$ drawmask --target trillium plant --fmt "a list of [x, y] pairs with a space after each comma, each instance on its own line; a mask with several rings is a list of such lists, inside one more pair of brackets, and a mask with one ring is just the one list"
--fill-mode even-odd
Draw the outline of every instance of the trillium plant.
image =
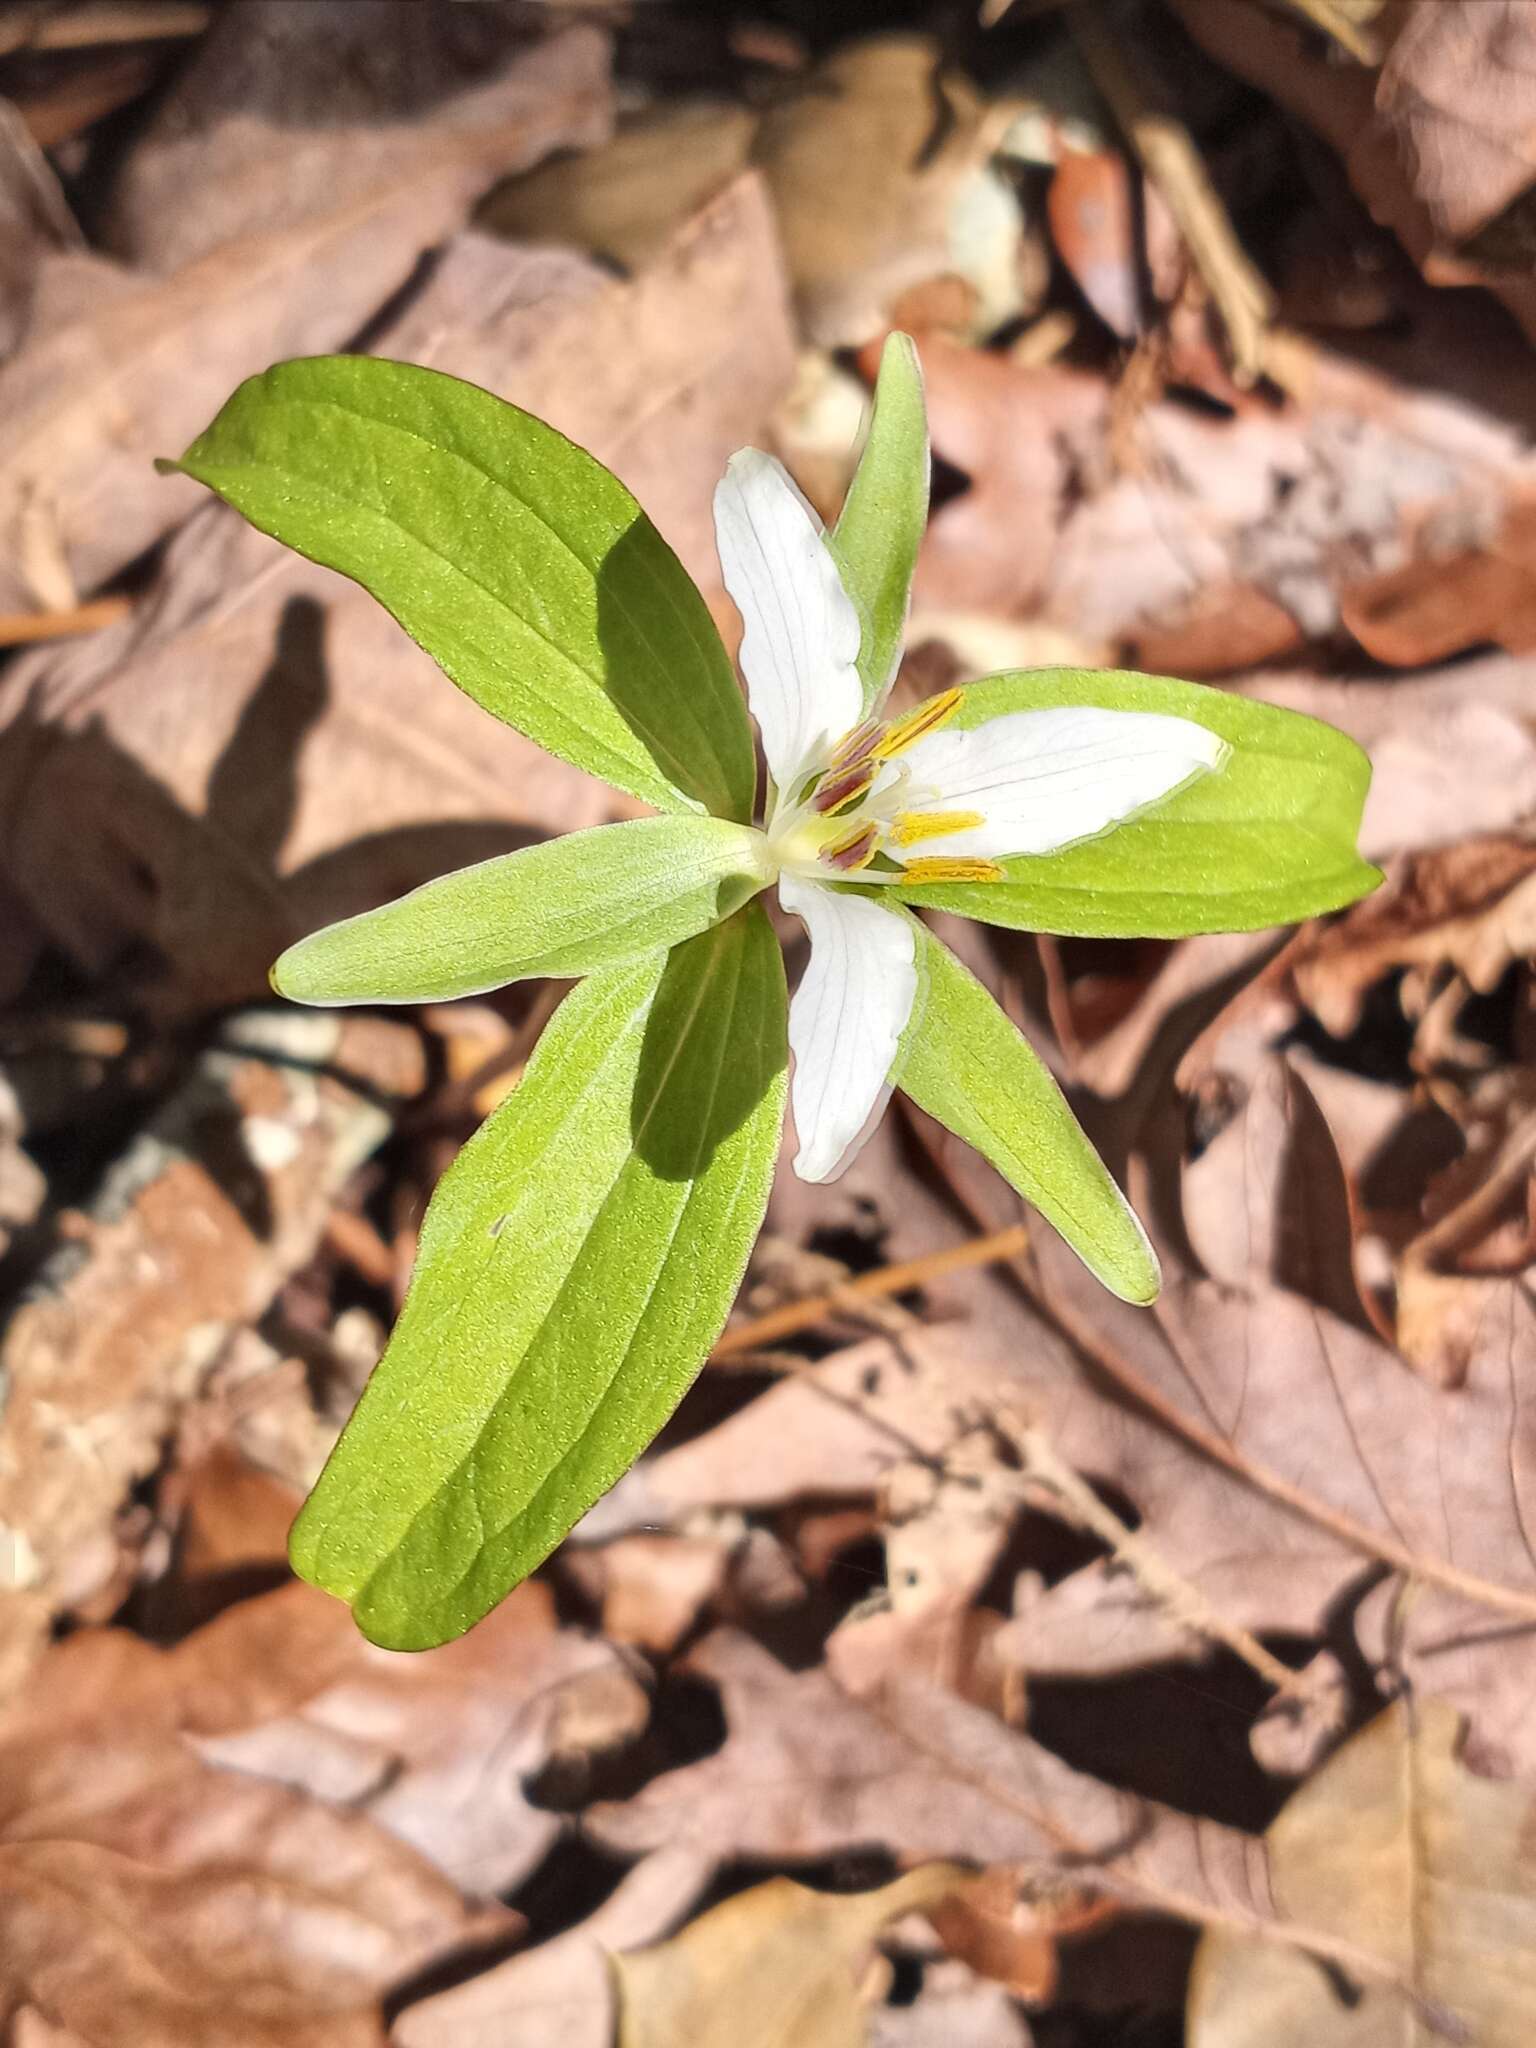
[[[720, 565], [741, 621], [742, 692], [703, 598], [625, 487], [552, 428], [476, 387], [420, 367], [355, 357], [287, 362], [244, 384], [179, 463], [266, 532], [362, 583], [475, 701], [559, 757], [613, 783], [656, 813], [566, 836], [469, 867], [302, 940], [273, 969], [280, 994], [311, 1005], [436, 1001], [535, 977], [576, 978], [514, 1089], [445, 1174], [424, 1220], [415, 1277], [388, 1349], [294, 1529], [295, 1568], [351, 1603], [365, 1633], [389, 1647], [428, 1647], [467, 1629], [546, 1556], [661, 1429], [722, 1329], [764, 1216], [789, 1095], [802, 1178], [833, 1180], [857, 1154], [895, 1087], [976, 1148], [1123, 1299], [1150, 1302], [1159, 1271], [1145, 1234], [1027, 1039], [921, 920], [925, 908], [1056, 934], [1158, 937], [1268, 927], [1342, 907], [1380, 879], [1354, 846], [1369, 766], [1354, 744], [1327, 726], [1260, 702], [1160, 677], [1074, 670], [999, 673], [910, 705], [891, 698], [928, 494], [927, 437], [917, 357], [902, 336], [887, 343], [864, 447], [838, 524], [827, 532], [778, 461], [751, 449], [732, 456], [714, 499]], [[772, 891], [809, 948], [792, 1000], [767, 902]], [[749, 709], [767, 766], [761, 804]]]

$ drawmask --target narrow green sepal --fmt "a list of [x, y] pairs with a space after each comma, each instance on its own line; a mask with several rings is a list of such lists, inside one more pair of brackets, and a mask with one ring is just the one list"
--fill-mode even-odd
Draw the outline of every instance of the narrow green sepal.
[[1156, 1255], [1131, 1207], [1083, 1132], [1049, 1070], [985, 988], [915, 917], [920, 991], [891, 1078], [917, 1105], [977, 1150], [1051, 1223], [1099, 1280], [1121, 1299], [1143, 1306], [1156, 1298], [1161, 1280]]
[[829, 543], [863, 626], [859, 663], [866, 713], [888, 682], [899, 659], [914, 568], [928, 513], [930, 459], [921, 365], [911, 336], [895, 333], [884, 344], [866, 442]]

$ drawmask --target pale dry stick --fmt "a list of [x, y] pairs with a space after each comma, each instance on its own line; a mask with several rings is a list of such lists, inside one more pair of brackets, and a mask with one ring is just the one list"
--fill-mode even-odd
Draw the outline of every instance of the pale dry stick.
[[1021, 1459], [1024, 1476], [1051, 1497], [1066, 1516], [1100, 1540], [1134, 1575], [1148, 1595], [1180, 1625], [1198, 1635], [1224, 1644], [1282, 1697], [1301, 1699], [1311, 1698], [1316, 1688], [1305, 1672], [1294, 1671], [1266, 1649], [1250, 1631], [1222, 1615], [1196, 1585], [1180, 1575], [1110, 1509], [1076, 1471], [1058, 1457], [1043, 1431], [1001, 1411], [995, 1422]]
[[1022, 1223], [996, 1230], [958, 1246], [881, 1268], [808, 1298], [782, 1306], [725, 1333], [712, 1349], [711, 1362], [758, 1349], [815, 1326], [828, 1315], [855, 1309], [891, 1295], [917, 1288], [955, 1272], [1016, 1257], [1028, 1248], [1028, 1230]]
[[127, 616], [132, 610], [131, 600], [124, 596], [110, 596], [56, 611], [29, 612], [0, 615], [0, 647], [23, 646], [56, 639], [93, 633]]
[[82, 49], [110, 43], [186, 39], [202, 33], [211, 19], [212, 9], [201, 0], [139, 0], [139, 4], [125, 5], [119, 0], [106, 4], [95, 3], [55, 9], [41, 4], [0, 25], [0, 57], [16, 51]]
[[1349, 54], [1368, 67], [1375, 67], [1380, 61], [1380, 53], [1370, 37], [1355, 19], [1335, 0], [1289, 0], [1290, 6], [1326, 34]]
[[1276, 307], [1271, 289], [1246, 254], [1223, 203], [1211, 183], [1195, 144], [1185, 124], [1157, 110], [1118, 40], [1107, 25], [1094, 0], [1083, 0], [1069, 11], [1068, 20], [1085, 62], [1149, 177], [1165, 201], [1226, 326], [1233, 362], [1233, 375], [1240, 384], [1252, 383], [1265, 369], [1267, 332]]
[[[1469, 2043], [1471, 2034], [1460, 2016], [1424, 1994], [1390, 1962], [1371, 1951], [1316, 1929], [1250, 1912], [1217, 1907], [1200, 1898], [1106, 1866], [1103, 1852], [1075, 1835], [1052, 1816], [1033, 1806], [994, 1775], [971, 1767], [919, 1733], [911, 1716], [897, 1716], [884, 1709], [879, 1694], [861, 1696], [860, 1703], [909, 1747], [930, 1758], [948, 1778], [960, 1780], [1055, 1842], [1077, 1885], [1133, 1907], [1158, 1912], [1194, 1925], [1298, 1952], [1338, 1968], [1347, 1975], [1392, 1991], [1404, 2000], [1429, 2032], [1451, 2043]], [[1052, 1879], [1061, 1877], [1060, 1867], [1043, 1864]], [[1014, 1867], [1027, 1874], [1030, 1859], [1020, 1858]]]

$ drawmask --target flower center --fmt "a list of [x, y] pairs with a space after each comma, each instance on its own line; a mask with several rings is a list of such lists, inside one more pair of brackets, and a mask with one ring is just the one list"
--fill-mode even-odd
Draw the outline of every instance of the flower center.
[[862, 882], [988, 881], [1002, 879], [1003, 868], [984, 858], [913, 854], [912, 847], [984, 824], [982, 812], [945, 806], [941, 791], [917, 785], [903, 756], [920, 739], [947, 723], [959, 708], [964, 693], [956, 687], [930, 699], [903, 717], [892, 721], [866, 720], [808, 763], [778, 795], [766, 827], [771, 855], [781, 868], [815, 881], [857, 877]]

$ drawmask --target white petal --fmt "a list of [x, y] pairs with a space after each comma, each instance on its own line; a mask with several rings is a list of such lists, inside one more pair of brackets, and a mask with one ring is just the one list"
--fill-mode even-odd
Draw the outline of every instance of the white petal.
[[820, 742], [839, 738], [857, 723], [862, 713], [862, 687], [856, 667], [862, 629], [814, 513], [778, 460], [751, 448], [733, 454], [713, 499], [717, 545], [726, 586], [745, 625], [740, 658], [751, 710], [759, 726], [770, 773], [781, 788], [803, 768]]
[[888, 1078], [917, 988], [914, 935], [903, 917], [877, 903], [783, 874], [778, 885], [782, 905], [803, 920], [811, 941], [810, 959], [789, 1010], [789, 1042], [794, 1055], [792, 1100], [799, 1147], [794, 1169], [803, 1179], [820, 1183], [837, 1178], [855, 1158], [890, 1093]]
[[1168, 795], [1196, 775], [1219, 766], [1228, 751], [1225, 742], [1202, 725], [1175, 716], [1084, 707], [1061, 707], [1005, 715], [967, 731], [942, 730], [915, 742], [904, 757], [913, 781], [909, 808], [980, 812], [985, 823], [923, 841], [914, 851], [924, 856], [1004, 858], [1014, 855], [1044, 854], [1100, 833]]

